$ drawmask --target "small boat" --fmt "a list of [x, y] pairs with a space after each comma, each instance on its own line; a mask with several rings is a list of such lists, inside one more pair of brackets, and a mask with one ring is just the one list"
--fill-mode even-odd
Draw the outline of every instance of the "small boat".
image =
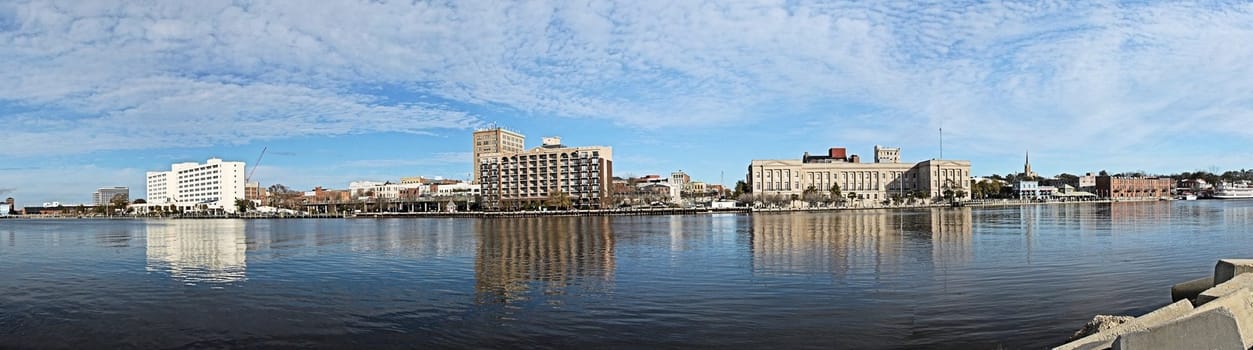
[[1177, 200], [1196, 200], [1198, 199], [1197, 195], [1193, 194], [1185, 194], [1177, 197]]

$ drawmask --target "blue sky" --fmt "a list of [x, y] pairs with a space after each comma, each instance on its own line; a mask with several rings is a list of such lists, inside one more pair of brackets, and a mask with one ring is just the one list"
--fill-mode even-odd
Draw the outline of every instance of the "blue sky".
[[944, 158], [972, 160], [974, 174], [1020, 172], [1024, 150], [1030, 149], [1035, 170], [1045, 174], [1106, 170], [1166, 173], [1204, 169], [1249, 168], [1253, 127], [1253, 3], [1237, 2], [1200, 5], [1160, 2], [946, 2], [674, 1], [506, 2], [484, 1], [13, 1], [0, 2], [0, 133], [0, 190], [26, 204], [48, 201], [85, 202], [97, 186], [131, 186], [133, 197], [143, 197], [144, 171], [167, 169], [170, 163], [218, 157], [252, 163], [263, 147], [270, 147], [253, 180], [303, 189], [319, 186], [341, 188], [354, 179], [384, 180], [417, 175], [467, 178], [472, 129], [494, 123], [524, 132], [531, 147], [543, 136], [561, 135], [568, 145], [613, 145], [617, 175], [641, 175], [682, 169], [701, 180], [735, 182], [752, 159], [792, 158], [840, 145], [866, 157], [875, 144], [901, 147], [904, 161], [918, 161], [939, 156], [938, 128], [944, 127]]

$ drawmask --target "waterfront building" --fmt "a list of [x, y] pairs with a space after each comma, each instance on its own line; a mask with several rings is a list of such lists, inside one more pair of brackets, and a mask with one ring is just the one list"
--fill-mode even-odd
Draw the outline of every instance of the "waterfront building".
[[1084, 175], [1079, 177], [1078, 185], [1074, 185], [1079, 189], [1085, 191], [1094, 190], [1096, 186], [1096, 181], [1097, 175], [1089, 172]]
[[259, 182], [248, 182], [245, 186], [245, 199], [249, 200], [254, 201], [264, 202], [267, 196], [267, 190], [260, 186]]
[[486, 153], [477, 157], [479, 172], [478, 177], [481, 188], [483, 209], [492, 210], [511, 210], [542, 206], [552, 196], [567, 195], [572, 207], [582, 209], [595, 209], [609, 206], [612, 176], [612, 148], [607, 146], [590, 146], [570, 147], [561, 144], [558, 137], [545, 138], [542, 146], [523, 152]]
[[[665, 196], [664, 201], [671, 203], [679, 203], [682, 196], [682, 190], [678, 185], [665, 181], [656, 181], [654, 182], [641, 182], [637, 183], [637, 193], [659, 195]], [[650, 203], [641, 203], [645, 205]]]
[[933, 199], [943, 198], [945, 190], [951, 190], [956, 199], [970, 199], [970, 162], [966, 160], [945, 160], [933, 159], [911, 164], [899, 162], [900, 152], [898, 148], [875, 147], [877, 163], [861, 163], [858, 155], [847, 155], [845, 148], [830, 148], [826, 156], [814, 156], [806, 152], [801, 159], [783, 160], [754, 160], [750, 163], [746, 180], [752, 193], [760, 195], [779, 195], [799, 197], [807, 189], [811, 187], [823, 194], [838, 184], [843, 195], [855, 194], [857, 199], [884, 200], [894, 195], [905, 196], [920, 192]]
[[99, 206], [102, 205], [109, 204], [112, 199], [118, 195], [122, 195], [129, 203], [129, 191], [128, 187], [103, 187], [105, 188], [100, 188], [92, 194], [93, 201], [93, 205]]
[[691, 177], [687, 174], [680, 170], [671, 173], [670, 179], [670, 183], [680, 187], [684, 191], [689, 191], [692, 189], [688, 186], [691, 182]]
[[1019, 181], [1014, 184], [1013, 188], [1015, 196], [1020, 199], [1045, 200], [1052, 198], [1056, 191], [1056, 187], [1047, 185], [1042, 185], [1037, 181]]
[[10, 205], [6, 203], [7, 204], [0, 204], [0, 217], [8, 216], [10, 213], [11, 209]]
[[1203, 179], [1188, 179], [1180, 180], [1177, 187], [1178, 191], [1194, 194], [1196, 194], [1208, 191], [1212, 191], [1214, 186], [1208, 183]]
[[387, 182], [367, 181], [355, 181], [350, 183], [348, 189], [352, 196], [357, 198], [382, 199], [396, 199], [401, 198], [401, 193], [409, 189], [420, 189], [426, 186], [419, 183], [412, 183], [404, 184]]
[[172, 164], [171, 170], [147, 172], [146, 191], [148, 199], [144, 206], [157, 205], [168, 206], [173, 205], [186, 212], [204, 210], [222, 210], [231, 214], [236, 211], [235, 200], [246, 198], [245, 191], [245, 163], [224, 161], [217, 158], [209, 158], [205, 164], [190, 162]]
[[525, 136], [517, 132], [498, 127], [477, 130], [473, 132], [473, 169], [471, 175], [471, 183], [479, 184], [480, 166], [479, 158], [484, 154], [515, 153], [522, 153], [525, 149]]
[[1096, 179], [1096, 193], [1100, 198], [1115, 199], [1152, 199], [1168, 197], [1171, 195], [1172, 180], [1168, 178], [1144, 177], [1098, 176]]
[[404, 177], [400, 178], [400, 184], [423, 184], [427, 182], [426, 178], [419, 176], [413, 177]]
[[304, 201], [307, 203], [312, 202], [316, 203], [339, 202], [346, 202], [350, 200], [350, 191], [346, 190], [329, 190], [319, 186], [310, 191], [305, 193]]
[[458, 182], [459, 183], [445, 184], [431, 184], [429, 187], [429, 194], [432, 196], [442, 197], [459, 196], [477, 196], [481, 194], [481, 185]]

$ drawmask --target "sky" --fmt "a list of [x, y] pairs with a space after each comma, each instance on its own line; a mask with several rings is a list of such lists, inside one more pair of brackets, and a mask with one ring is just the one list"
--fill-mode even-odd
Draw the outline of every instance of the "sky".
[[700, 181], [731, 184], [742, 178], [751, 159], [792, 159], [838, 146], [869, 159], [874, 145], [901, 147], [902, 162], [940, 158], [942, 134], [944, 159], [969, 159], [976, 176], [1020, 172], [1028, 149], [1033, 169], [1041, 174], [1140, 171], [1155, 173], [1253, 168], [1253, 2], [963, 2], [663, 1], [212, 1], [46, 1], [0, 0], [0, 196], [15, 196], [19, 204], [88, 202], [96, 187], [130, 186], [133, 198], [143, 198], [145, 171], [168, 170], [171, 163], [219, 158], [247, 162], [253, 181], [304, 190], [317, 186], [342, 189], [353, 180], [394, 180], [407, 176], [469, 178], [472, 130], [496, 124], [524, 133], [531, 148], [545, 136], [561, 136], [566, 145], [612, 145], [616, 176], [664, 174], [681, 169]]

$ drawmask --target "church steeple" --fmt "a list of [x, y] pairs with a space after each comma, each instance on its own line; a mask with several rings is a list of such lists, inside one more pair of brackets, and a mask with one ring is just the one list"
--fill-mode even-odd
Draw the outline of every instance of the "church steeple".
[[1027, 178], [1035, 178], [1036, 174], [1032, 171], [1029, 159], [1029, 150], [1027, 150], [1025, 155], [1025, 159], [1023, 176]]

